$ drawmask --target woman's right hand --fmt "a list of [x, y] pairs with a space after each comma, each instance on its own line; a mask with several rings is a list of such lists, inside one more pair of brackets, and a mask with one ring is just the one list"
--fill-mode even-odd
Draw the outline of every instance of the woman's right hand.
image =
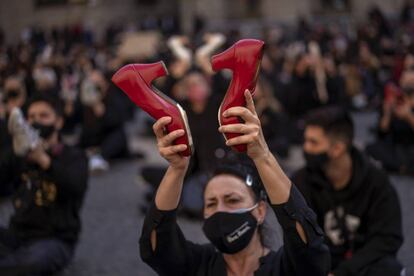
[[170, 133], [166, 133], [165, 128], [171, 121], [171, 117], [162, 117], [153, 125], [153, 129], [157, 139], [157, 144], [158, 150], [161, 156], [168, 161], [171, 167], [177, 169], [187, 169], [189, 162], [189, 158], [179, 154], [187, 149], [187, 145], [182, 144], [174, 145], [174, 141], [181, 136], [185, 135], [185, 130], [181, 129], [173, 131]]

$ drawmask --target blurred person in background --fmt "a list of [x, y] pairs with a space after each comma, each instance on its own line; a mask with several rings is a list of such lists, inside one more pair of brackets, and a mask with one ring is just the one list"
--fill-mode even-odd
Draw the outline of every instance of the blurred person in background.
[[289, 118], [285, 113], [282, 106], [278, 100], [274, 97], [272, 88], [265, 78], [261, 77], [258, 81], [254, 94], [254, 96], [256, 111], [260, 120], [264, 136], [268, 144], [270, 151], [279, 157], [284, 158], [288, 157], [290, 142], [289, 133], [286, 131], [289, 127]]
[[35, 87], [34, 95], [45, 95], [49, 97], [53, 97], [57, 99], [58, 97], [57, 77], [55, 72], [51, 67], [39, 64], [40, 65], [35, 65], [35, 68], [33, 69], [32, 76], [34, 81]]
[[81, 228], [80, 211], [87, 186], [88, 172], [86, 155], [80, 150], [62, 144], [59, 133], [63, 123], [60, 109], [53, 99], [43, 96], [31, 99], [27, 106], [27, 123], [18, 109], [14, 109], [9, 120], [9, 127], [13, 141], [13, 151], [3, 156], [0, 162], [0, 183], [2, 187], [11, 183], [17, 188], [12, 201], [16, 212], [12, 215], [8, 228], [0, 228], [0, 275], [49, 275], [61, 270], [69, 263], [73, 255]]
[[286, 109], [294, 122], [292, 132], [292, 141], [301, 143], [303, 134], [303, 124], [304, 116], [310, 111], [319, 107], [327, 105], [342, 105], [345, 92], [343, 88], [343, 78], [337, 74], [336, 67], [333, 61], [330, 57], [323, 57], [320, 48], [316, 42], [311, 42], [308, 46], [308, 51], [297, 54], [291, 79], [286, 91], [287, 95], [287, 101]]
[[401, 211], [397, 192], [391, 184], [385, 172], [375, 167], [373, 163], [363, 154], [353, 146], [353, 123], [349, 115], [342, 108], [330, 107], [316, 110], [310, 113], [306, 122], [303, 147], [306, 166], [295, 173], [292, 179], [318, 217], [318, 223], [323, 228], [329, 245], [332, 258], [332, 270], [330, 275], [399, 276], [403, 268], [396, 256], [403, 241]]
[[367, 153], [376, 160], [378, 160], [385, 169], [391, 172], [414, 175], [414, 67], [404, 71], [401, 77], [399, 87], [392, 84], [386, 85], [383, 105], [378, 127], [379, 135], [378, 140], [372, 144], [368, 145], [366, 149]]
[[108, 81], [102, 72], [96, 69], [89, 72], [81, 83], [80, 98], [82, 105], [82, 118], [81, 125], [82, 129], [80, 139], [80, 146], [88, 151], [89, 159], [89, 168], [92, 172], [109, 170], [109, 160], [118, 157], [127, 156], [128, 153], [127, 140], [124, 128], [125, 114], [123, 104], [120, 100], [117, 90], [111, 89], [112, 86]]
[[[24, 87], [23, 83], [20, 78], [13, 76], [6, 78], [3, 88], [2, 97], [2, 103], [1, 103], [3, 111], [2, 117], [0, 117], [0, 161], [12, 152], [12, 138], [8, 129], [8, 124], [7, 124], [11, 111], [15, 108], [23, 108], [26, 102], [26, 91]], [[0, 197], [8, 196], [14, 192], [14, 186], [10, 183], [4, 183], [0, 187]]]

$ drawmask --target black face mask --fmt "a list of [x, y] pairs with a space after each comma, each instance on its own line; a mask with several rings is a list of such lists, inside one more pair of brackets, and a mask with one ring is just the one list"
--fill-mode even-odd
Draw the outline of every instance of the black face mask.
[[11, 90], [7, 90], [5, 93], [4, 101], [7, 102], [7, 100], [11, 99], [15, 99], [19, 97], [20, 93], [20, 91], [15, 89], [9, 89]]
[[257, 221], [250, 211], [257, 207], [257, 204], [250, 208], [240, 210], [233, 212], [218, 212], [212, 215], [204, 221], [203, 232], [213, 245], [222, 253], [231, 254], [237, 253], [247, 247], [252, 238], [257, 225]]
[[48, 139], [55, 131], [55, 129], [54, 125], [46, 125], [35, 122], [35, 123], [32, 124], [32, 127], [39, 131], [39, 135], [44, 139]]
[[414, 95], [414, 87], [408, 86], [410, 87], [402, 87], [402, 89], [403, 93], [407, 95], [407, 96], [411, 96]]
[[321, 169], [329, 162], [329, 158], [327, 152], [325, 152], [318, 154], [311, 154], [304, 152], [304, 159], [305, 157], [307, 167], [311, 169]]

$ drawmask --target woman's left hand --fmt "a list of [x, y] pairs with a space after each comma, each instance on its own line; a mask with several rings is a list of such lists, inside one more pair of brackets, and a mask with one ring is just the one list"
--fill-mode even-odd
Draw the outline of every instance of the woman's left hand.
[[237, 116], [243, 119], [244, 123], [225, 125], [218, 128], [221, 133], [240, 133], [241, 135], [226, 141], [226, 145], [230, 146], [234, 146], [242, 144], [247, 144], [247, 154], [251, 159], [256, 160], [267, 156], [269, 152], [268, 147], [263, 135], [260, 121], [256, 112], [252, 96], [249, 90], [245, 90], [246, 107], [234, 107], [230, 108], [224, 112], [223, 116], [228, 117]]

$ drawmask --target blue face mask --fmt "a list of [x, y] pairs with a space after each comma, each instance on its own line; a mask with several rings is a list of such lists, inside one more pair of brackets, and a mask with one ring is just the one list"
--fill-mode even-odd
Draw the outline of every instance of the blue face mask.
[[239, 209], [231, 212], [216, 212], [204, 221], [203, 232], [210, 241], [220, 252], [228, 254], [234, 254], [246, 248], [250, 242], [257, 227], [257, 220], [250, 212], [258, 206], [257, 203], [250, 208]]

